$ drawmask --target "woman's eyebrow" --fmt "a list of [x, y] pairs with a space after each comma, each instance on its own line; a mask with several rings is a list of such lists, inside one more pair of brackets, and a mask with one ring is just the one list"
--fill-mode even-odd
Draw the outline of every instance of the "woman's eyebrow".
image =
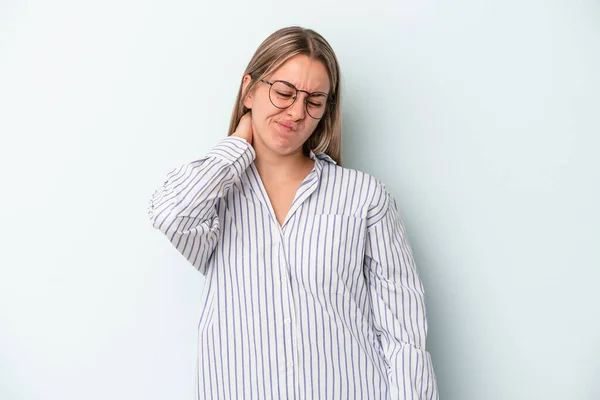
[[[285, 82], [293, 86], [299, 90], [305, 90], [303, 89], [299, 89], [298, 86], [291, 82], [285, 79], [275, 79], [274, 81], [278, 80], [281, 81]], [[316, 90], [314, 91], [308, 91], [309, 93], [314, 94], [328, 94], [327, 91], [320, 90]]]

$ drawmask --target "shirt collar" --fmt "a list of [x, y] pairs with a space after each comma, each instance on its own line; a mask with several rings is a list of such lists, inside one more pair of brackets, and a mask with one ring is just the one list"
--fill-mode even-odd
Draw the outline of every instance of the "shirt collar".
[[337, 164], [335, 160], [333, 160], [330, 156], [323, 152], [321, 152], [316, 154], [312, 151], [314, 150], [310, 150], [309, 157], [310, 155], [310, 158], [316, 161], [317, 159], [325, 161], [333, 164]]
[[[311, 150], [309, 153], [310, 158], [314, 160], [314, 166], [312, 170], [302, 183], [297, 191], [296, 196], [286, 217], [284, 225], [301, 205], [319, 186], [322, 171], [327, 163], [335, 165], [336, 163], [330, 156], [323, 152], [316, 154]], [[237, 182], [238, 187], [246, 196], [244, 186], [248, 185], [252, 191], [256, 193], [260, 202], [269, 209], [273, 217], [275, 215], [263, 185], [259, 177], [254, 162], [243, 173], [241, 181], [245, 183]]]

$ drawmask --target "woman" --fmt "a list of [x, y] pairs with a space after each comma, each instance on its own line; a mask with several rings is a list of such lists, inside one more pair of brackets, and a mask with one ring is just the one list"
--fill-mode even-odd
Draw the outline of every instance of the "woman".
[[423, 287], [417, 273], [405, 231], [394, 199], [383, 184], [366, 173], [341, 167], [340, 71], [335, 54], [325, 39], [312, 30], [289, 26], [272, 34], [259, 46], [243, 74], [228, 134], [203, 157], [171, 171], [163, 185], [152, 195], [148, 210], [153, 226], [162, 231], [191, 264], [206, 277], [198, 335], [197, 390], [198, 399], [293, 399], [405, 399], [438, 399], [436, 380], [429, 353], [425, 349], [427, 327]]

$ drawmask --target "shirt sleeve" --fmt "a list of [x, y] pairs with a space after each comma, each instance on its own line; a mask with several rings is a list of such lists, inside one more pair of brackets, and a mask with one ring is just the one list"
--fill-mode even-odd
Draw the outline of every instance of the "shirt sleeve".
[[230, 189], [254, 160], [256, 155], [254, 149], [245, 139], [233, 136], [228, 136], [222, 140], [202, 158], [180, 166], [169, 172], [163, 184], [154, 191], [150, 198], [147, 209], [148, 215], [153, 227], [163, 232], [180, 253], [198, 270], [205, 276], [207, 271], [207, 263], [218, 242], [220, 231], [217, 209], [217, 203]]
[[375, 332], [381, 344], [388, 377], [391, 399], [439, 399], [436, 379], [430, 354], [426, 350], [427, 323], [423, 285], [419, 278], [403, 223], [398, 214], [396, 201], [381, 183], [382, 190], [374, 206], [369, 210], [365, 258], [365, 271], [371, 300]]

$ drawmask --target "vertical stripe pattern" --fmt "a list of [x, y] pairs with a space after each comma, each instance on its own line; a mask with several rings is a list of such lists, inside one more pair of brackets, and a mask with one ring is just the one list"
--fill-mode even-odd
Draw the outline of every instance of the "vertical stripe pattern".
[[315, 163], [312, 170], [299, 187], [283, 224], [279, 224], [253, 161], [256, 155], [252, 146], [242, 138], [230, 136], [220, 141], [204, 157], [171, 170], [162, 185], [151, 195], [147, 211], [153, 227], [161, 231], [175, 247], [206, 279], [198, 328], [198, 353], [196, 371], [196, 399], [439, 399], [431, 357], [426, 350], [427, 322], [423, 289], [396, 202], [383, 184], [368, 174], [339, 166], [326, 154], [309, 154]]

